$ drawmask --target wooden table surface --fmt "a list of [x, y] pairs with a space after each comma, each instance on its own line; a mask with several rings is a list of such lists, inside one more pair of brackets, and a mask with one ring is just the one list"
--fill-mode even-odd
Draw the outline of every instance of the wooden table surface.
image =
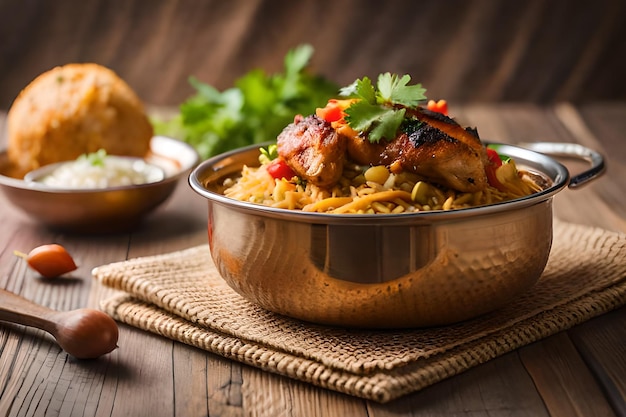
[[[256, 369], [120, 324], [119, 349], [97, 360], [81, 361], [65, 354], [47, 333], [17, 325], [0, 323], [0, 415], [14, 416], [348, 416], [626, 416], [626, 308], [621, 308], [561, 333], [519, 349], [414, 394], [383, 405], [321, 389]], [[0, 194], [0, 287], [60, 311], [96, 305], [108, 292], [91, 279], [90, 271], [95, 266], [139, 256], [157, 254], [186, 248], [206, 241], [206, 209], [203, 201], [182, 181], [172, 198], [132, 233], [106, 236], [70, 235], [47, 230], [22, 214]], [[576, 107], [566, 103], [548, 106], [525, 104], [470, 105], [450, 110], [464, 124], [477, 126], [484, 139], [513, 143], [524, 141], [578, 142], [606, 155], [608, 174], [580, 190], [564, 190], [554, 198], [554, 214], [563, 220], [626, 232], [626, 103], [591, 103]], [[79, 264], [79, 269], [68, 278], [52, 282], [40, 280], [13, 254], [13, 250], [28, 251], [31, 247], [55, 241], [67, 247]], [[0, 114], [1, 147], [6, 146], [5, 114]]]

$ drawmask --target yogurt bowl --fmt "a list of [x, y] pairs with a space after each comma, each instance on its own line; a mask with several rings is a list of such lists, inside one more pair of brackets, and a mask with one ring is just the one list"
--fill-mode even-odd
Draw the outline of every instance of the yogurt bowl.
[[[145, 176], [145, 181], [138, 183], [107, 182], [101, 186], [84, 181], [71, 181], [72, 172], [61, 174], [65, 180], [47, 183], [46, 179], [60, 168], [58, 164], [43, 167], [22, 177], [13, 173], [5, 151], [0, 154], [0, 187], [8, 199], [17, 207], [37, 222], [51, 228], [69, 232], [90, 233], [110, 233], [130, 230], [138, 225], [143, 218], [169, 198], [181, 178], [186, 178], [191, 170], [198, 163], [198, 154], [189, 144], [173, 139], [160, 136], [152, 137], [150, 152], [144, 160], [132, 160], [131, 166], [140, 167], [141, 175]], [[131, 161], [121, 157], [125, 164]]]

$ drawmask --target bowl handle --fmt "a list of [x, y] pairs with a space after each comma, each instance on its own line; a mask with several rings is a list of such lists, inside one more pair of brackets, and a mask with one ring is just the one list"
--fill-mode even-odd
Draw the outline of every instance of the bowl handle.
[[534, 143], [523, 143], [518, 145], [533, 151], [552, 156], [580, 159], [587, 161], [591, 166], [588, 170], [571, 177], [568, 188], [575, 189], [600, 176], [606, 169], [604, 158], [601, 154], [580, 144], [572, 143], [540, 142]]

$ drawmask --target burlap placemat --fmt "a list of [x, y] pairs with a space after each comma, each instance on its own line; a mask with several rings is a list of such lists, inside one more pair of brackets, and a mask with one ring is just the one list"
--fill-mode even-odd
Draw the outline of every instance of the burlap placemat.
[[118, 321], [275, 373], [362, 398], [385, 402], [418, 390], [517, 348], [561, 331], [620, 306], [626, 304], [626, 235], [588, 227], [555, 221], [553, 246], [547, 267], [536, 285], [505, 308], [473, 320], [445, 327], [394, 331], [376, 331], [341, 329], [314, 325], [272, 314], [244, 300], [221, 280], [212, 262], [207, 245], [167, 254], [133, 259], [94, 268], [93, 275], [104, 285], [122, 291], [102, 302], [102, 308]]

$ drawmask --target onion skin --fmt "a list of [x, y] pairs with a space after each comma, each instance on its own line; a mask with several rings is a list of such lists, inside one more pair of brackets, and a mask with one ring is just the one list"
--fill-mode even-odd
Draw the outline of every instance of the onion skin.
[[77, 269], [75, 262], [72, 257], [63, 246], [56, 244], [47, 244], [36, 247], [27, 254], [14, 250], [14, 254], [25, 259], [30, 267], [37, 272], [44, 278], [55, 278], [67, 273], [71, 272]]
[[94, 359], [109, 353], [116, 349], [119, 335], [118, 327], [115, 321], [109, 316], [103, 312], [93, 309], [84, 308], [65, 312], [56, 313], [56, 328], [53, 334], [61, 348], [71, 355], [79, 359]]

